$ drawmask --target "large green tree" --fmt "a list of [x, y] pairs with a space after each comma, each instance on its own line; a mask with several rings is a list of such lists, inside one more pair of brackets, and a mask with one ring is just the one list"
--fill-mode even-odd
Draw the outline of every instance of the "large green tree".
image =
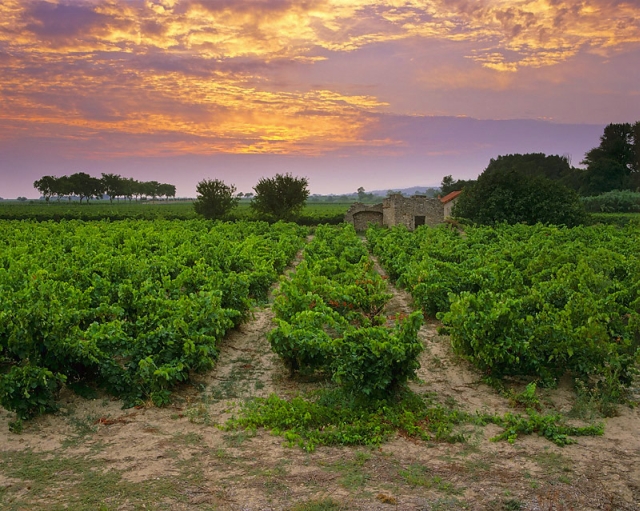
[[579, 185], [577, 179], [578, 170], [572, 167], [569, 160], [566, 156], [554, 155], [547, 155], [543, 153], [528, 153], [524, 154], [511, 154], [498, 156], [496, 159], [491, 159], [489, 164], [484, 172], [492, 172], [500, 170], [514, 170], [531, 177], [542, 177], [559, 182], [564, 185], [576, 189]]
[[475, 184], [475, 180], [454, 180], [451, 174], [443, 178], [440, 187], [441, 191], [439, 192], [444, 196], [445, 196], [454, 191], [461, 190], [467, 186]]
[[217, 179], [211, 180], [205, 179], [197, 184], [196, 191], [198, 195], [194, 204], [195, 212], [201, 215], [208, 219], [220, 219], [226, 216], [232, 209], [236, 207], [240, 199], [235, 194], [237, 188], [233, 185], [227, 185], [222, 181]]
[[33, 185], [42, 195], [48, 204], [51, 197], [56, 194], [56, 184], [57, 178], [54, 176], [44, 176], [40, 179], [35, 181]]
[[479, 176], [476, 185], [465, 187], [456, 204], [453, 211], [454, 216], [465, 218], [480, 224], [492, 224], [504, 222], [511, 224], [520, 223], [533, 224], [537, 223], [558, 224], [573, 226], [584, 222], [587, 217], [582, 203], [576, 192], [548, 178], [524, 173], [514, 169], [487, 169]]
[[301, 212], [309, 195], [308, 184], [307, 178], [303, 178], [295, 177], [288, 173], [284, 174], [277, 174], [272, 178], [261, 178], [254, 188], [255, 196], [251, 203], [252, 209], [261, 215], [270, 219], [281, 220], [289, 220], [293, 218]]
[[105, 194], [109, 196], [110, 203], [112, 203], [114, 198], [124, 195], [124, 187], [125, 181], [120, 175], [108, 173], [107, 174], [103, 173], [101, 178], [102, 188]]
[[103, 185], [101, 180], [93, 177], [88, 174], [83, 172], [79, 172], [69, 176], [69, 178], [71, 193], [78, 196], [81, 204], [85, 197], [88, 203], [91, 198], [101, 196], [103, 192]]
[[580, 191], [582, 195], [596, 195], [616, 189], [637, 189], [640, 185], [640, 121], [634, 124], [626, 123], [606, 125], [599, 146], [594, 148], [587, 152], [582, 164], [586, 165], [586, 169], [583, 173]]

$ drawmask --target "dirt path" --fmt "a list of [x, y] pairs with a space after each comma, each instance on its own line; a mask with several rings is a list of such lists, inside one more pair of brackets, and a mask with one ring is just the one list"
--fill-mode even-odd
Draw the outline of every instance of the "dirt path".
[[[20, 436], [9, 432], [7, 424], [12, 414], [0, 410], [0, 508], [9, 510], [42, 509], [132, 510], [137, 509], [260, 511], [329, 509], [426, 511], [435, 510], [640, 510], [640, 415], [637, 409], [621, 408], [620, 416], [606, 421], [605, 437], [580, 438], [578, 444], [561, 448], [535, 435], [519, 439], [514, 444], [489, 442], [499, 430], [494, 426], [466, 428], [470, 440], [464, 444], [422, 443], [398, 436], [379, 448], [320, 448], [312, 454], [283, 446], [283, 439], [265, 432], [228, 432], [219, 428], [245, 398], [273, 393], [286, 397], [315, 384], [291, 380], [277, 357], [271, 353], [266, 335], [273, 326], [271, 309], [269, 305], [254, 310], [254, 318], [232, 333], [222, 342], [220, 359], [215, 369], [179, 391], [174, 404], [167, 408], [121, 409], [121, 403], [104, 396], [90, 401], [65, 392], [60, 413], [31, 421]], [[480, 382], [480, 375], [452, 354], [447, 337], [437, 336], [437, 323], [427, 322], [419, 333], [426, 347], [421, 359], [420, 382], [412, 384], [417, 393], [433, 393], [440, 402], [465, 408], [503, 413], [510, 410], [507, 400]], [[542, 393], [546, 404], [566, 413], [575, 403], [567, 381], [559, 389]], [[387, 315], [412, 311], [410, 295], [388, 284], [393, 297], [385, 311]]]

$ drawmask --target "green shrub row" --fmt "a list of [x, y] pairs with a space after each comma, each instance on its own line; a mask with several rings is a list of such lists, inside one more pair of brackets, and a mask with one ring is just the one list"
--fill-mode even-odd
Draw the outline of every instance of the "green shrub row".
[[530, 375], [550, 384], [568, 371], [591, 388], [598, 387], [600, 392], [616, 399], [621, 398], [635, 373], [640, 354], [640, 234], [638, 227], [589, 226], [570, 229], [544, 226], [502, 225], [496, 227], [467, 228], [464, 234], [445, 228], [420, 228], [413, 233], [402, 228], [369, 230], [367, 236], [373, 250], [393, 277], [411, 292], [416, 302], [427, 314], [441, 319], [456, 351], [470, 360], [489, 377], [498, 378], [508, 375]]
[[628, 190], [615, 190], [598, 195], [581, 198], [587, 212], [594, 213], [640, 213], [640, 192], [635, 192]]
[[345, 389], [358, 395], [378, 397], [388, 395], [414, 376], [419, 364], [417, 359], [423, 347], [417, 336], [422, 320], [420, 311], [390, 325], [381, 312], [391, 295], [386, 292], [386, 283], [375, 270], [364, 245], [357, 236], [353, 226], [345, 225], [339, 227], [321, 226], [317, 228], [314, 239], [305, 247], [304, 258], [290, 279], [282, 278], [274, 306], [278, 326], [268, 335], [273, 349], [281, 357], [292, 372], [324, 371]]
[[172, 387], [189, 378], [190, 372], [211, 369], [218, 355], [218, 343], [229, 329], [239, 324], [247, 315], [253, 302], [266, 300], [269, 287], [302, 246], [306, 230], [293, 224], [241, 223], [229, 224], [200, 221], [137, 221], [84, 223], [77, 221], [54, 223], [0, 221], [0, 353], [7, 371], [0, 376], [0, 403], [6, 408], [17, 412], [19, 418], [27, 418], [54, 409], [56, 392], [62, 383], [70, 384], [80, 382], [100, 387], [132, 404], [150, 398], [158, 405], [168, 402]]

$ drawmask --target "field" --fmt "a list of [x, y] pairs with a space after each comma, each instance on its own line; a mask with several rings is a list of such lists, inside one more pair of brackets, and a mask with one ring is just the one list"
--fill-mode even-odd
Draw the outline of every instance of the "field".
[[[12, 201], [0, 201], [0, 220], [36, 220], [40, 221], [81, 220], [85, 221], [139, 219], [149, 220], [162, 219], [168, 220], [189, 219], [195, 219], [196, 215], [193, 206], [193, 202], [188, 200], [168, 201], [116, 201], [112, 203], [108, 201], [92, 201], [88, 204], [84, 203], [52, 200], [49, 204], [39, 201], [20, 202]], [[340, 223], [351, 203], [319, 203], [309, 202], [305, 207], [298, 222], [307, 225], [316, 225], [320, 223]], [[241, 200], [238, 207], [230, 216], [230, 220], [241, 220], [254, 219], [247, 200]]]
[[5, 410], [0, 411], [0, 501], [5, 509], [371, 510], [431, 510], [635, 510], [640, 504], [640, 414], [634, 404], [640, 397], [636, 375], [640, 304], [637, 227], [600, 226], [566, 230], [540, 227], [458, 231], [422, 228], [414, 234], [401, 230], [370, 230], [365, 241], [350, 228], [322, 226], [312, 230], [291, 224], [235, 223], [156, 219], [115, 222], [0, 222], [0, 339], [3, 373], [0, 389]]

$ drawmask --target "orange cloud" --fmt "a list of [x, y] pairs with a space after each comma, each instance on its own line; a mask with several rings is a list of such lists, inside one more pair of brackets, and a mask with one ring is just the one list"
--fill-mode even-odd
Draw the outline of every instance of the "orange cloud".
[[[389, 143], [364, 139], [371, 122], [370, 114], [386, 111], [394, 107], [372, 95], [351, 95], [321, 86], [278, 87], [272, 78], [280, 67], [309, 66], [338, 54], [394, 41], [419, 42], [434, 40], [460, 41], [475, 47], [465, 56], [478, 66], [469, 72], [452, 72], [429, 83], [436, 87], [457, 87], [470, 77], [486, 78], [487, 87], [500, 89], [511, 83], [504, 77], [523, 69], [556, 65], [584, 51], [607, 55], [640, 45], [640, 7], [637, 2], [612, 0], [351, 0], [88, 0], [84, 2], [59, 0], [3, 0], [0, 9], [0, 123], [11, 126], [29, 126], [65, 136], [88, 136], [92, 133], [161, 134], [184, 135], [185, 139], [168, 146], [171, 151], [220, 152], [320, 153], [342, 145]], [[2, 130], [0, 137], [11, 136], [12, 130]]]

